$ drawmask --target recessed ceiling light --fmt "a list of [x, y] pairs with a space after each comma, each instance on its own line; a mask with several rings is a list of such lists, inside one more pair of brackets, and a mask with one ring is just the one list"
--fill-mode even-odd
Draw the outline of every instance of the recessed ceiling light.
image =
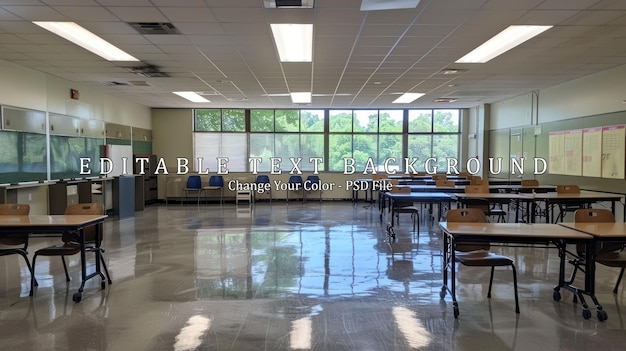
[[458, 63], [484, 63], [515, 47], [536, 36], [553, 27], [553, 26], [518, 25], [512, 25], [507, 28], [484, 43], [455, 62]]
[[393, 103], [410, 103], [416, 100], [425, 95], [426, 94], [420, 93], [405, 93], [399, 97], [392, 102]]
[[291, 97], [293, 103], [300, 104], [312, 103], [311, 102], [311, 96], [312, 96], [311, 92], [294, 92], [290, 93]]
[[283, 62], [312, 62], [313, 24], [270, 24], [276, 46], [279, 53], [280, 60]]
[[39, 26], [84, 48], [104, 58], [109, 61], [139, 61], [139, 60], [92, 33], [74, 22], [61, 22], [39, 21], [35, 21], [34, 24]]
[[360, 11], [388, 10], [397, 9], [403, 9], [416, 8], [420, 1], [421, 0], [362, 0]]
[[210, 101], [195, 92], [191, 91], [179, 91], [177, 92], [173, 92], [173, 93], [190, 101], [196, 103], [210, 102]]

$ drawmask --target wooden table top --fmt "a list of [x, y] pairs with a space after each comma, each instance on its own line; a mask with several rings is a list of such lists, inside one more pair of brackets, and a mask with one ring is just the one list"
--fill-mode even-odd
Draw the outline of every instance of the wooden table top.
[[624, 197], [624, 195], [608, 193], [592, 191], [582, 191], [579, 193], [562, 193], [560, 194], [555, 192], [543, 193], [538, 193], [533, 196], [537, 199], [613, 199], [618, 200]]
[[103, 220], [108, 216], [104, 215], [37, 215], [23, 216], [1, 215], [0, 218], [0, 227], [2, 228], [13, 227], [11, 228], [20, 227], [43, 227], [66, 226], [78, 226], [100, 220]]
[[582, 223], [560, 223], [560, 225], [569, 228], [575, 229], [585, 233], [590, 234], [596, 237], [604, 238], [617, 237], [624, 237], [626, 240], [626, 222], [611, 222], [603, 223], [605, 222], [595, 223]]
[[513, 238], [518, 237], [544, 239], [565, 239], [588, 240], [594, 238], [590, 235], [558, 224], [540, 223], [475, 223], [453, 222], [440, 222], [439, 225], [445, 231], [454, 236], [461, 236], [468, 235], [472, 236], [497, 237], [509, 237]]

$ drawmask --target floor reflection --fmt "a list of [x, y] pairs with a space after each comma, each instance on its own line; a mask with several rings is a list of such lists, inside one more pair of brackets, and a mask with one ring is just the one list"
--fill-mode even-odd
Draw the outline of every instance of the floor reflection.
[[[70, 301], [80, 282], [79, 259], [70, 260], [71, 282], [66, 283], [60, 262], [43, 259], [37, 273], [41, 285], [32, 299], [27, 296], [29, 277], [18, 258], [0, 257], [0, 322], [3, 349], [112, 350], [517, 350], [548, 349], [586, 350], [590, 349], [621, 350], [624, 332], [624, 288], [616, 295], [610, 294], [618, 271], [598, 268], [598, 295], [610, 317], [605, 323], [582, 319], [579, 308], [566, 294], [561, 302], [552, 301], [552, 287], [558, 278], [558, 258], [555, 250], [508, 247], [493, 248], [515, 259], [519, 272], [520, 314], [514, 313], [509, 274], [495, 274], [493, 299], [486, 298], [489, 269], [458, 267], [458, 298], [462, 312], [458, 320], [454, 320], [450, 298], [440, 300], [442, 238], [435, 224], [422, 217], [419, 232], [414, 232], [408, 220], [401, 219], [394, 243], [387, 239], [385, 218], [381, 221], [376, 204], [307, 201], [265, 202], [248, 205], [152, 205], [128, 220], [109, 219], [105, 226], [105, 255], [114, 283], [102, 291], [97, 281], [87, 283], [81, 304]], [[30, 251], [50, 244], [49, 239], [34, 239], [29, 246]]]

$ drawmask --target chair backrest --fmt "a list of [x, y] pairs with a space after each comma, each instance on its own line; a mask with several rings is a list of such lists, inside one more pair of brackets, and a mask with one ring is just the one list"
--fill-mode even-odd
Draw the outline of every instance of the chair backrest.
[[104, 214], [104, 208], [102, 203], [81, 203], [67, 206], [64, 213], [66, 215], [100, 215]]
[[483, 211], [473, 208], [462, 208], [458, 209], [452, 209], [447, 212], [446, 217], [447, 222], [455, 222], [484, 223], [488, 222], [488, 221]]
[[270, 183], [270, 181], [269, 176], [265, 175], [258, 175], [256, 179], [256, 183], [259, 184]]
[[[66, 207], [64, 214], [67, 215], [104, 215], [104, 207], [102, 203], [80, 203], [78, 204], [70, 205]], [[85, 228], [85, 241], [89, 242], [95, 240], [96, 228], [92, 226]], [[64, 233], [62, 240], [65, 242], [73, 241], [77, 241], [76, 235], [72, 233]], [[100, 224], [100, 233], [102, 233], [102, 224]], [[100, 241], [102, 238], [100, 236]]]
[[[4, 215], [25, 216], [29, 215], [30, 211], [30, 204], [0, 204], [0, 215]], [[28, 235], [14, 235], [2, 237], [0, 235], [0, 244], [13, 246], [14, 245], [24, 245], [28, 243]]]
[[[612, 212], [607, 209], [585, 208], [587, 209], [579, 209], [575, 211], [574, 218], [575, 222], [580, 223], [586, 223], [615, 222], [615, 218]], [[596, 247], [596, 255], [616, 252], [621, 251], [624, 246], [624, 243], [620, 243], [600, 242]], [[576, 249], [579, 254], [583, 254], [585, 249], [584, 244], [577, 244]]]
[[209, 186], [223, 187], [224, 185], [223, 177], [219, 175], [214, 175], [209, 178]]
[[30, 211], [30, 205], [28, 204], [0, 204], [0, 215], [29, 215]]
[[469, 184], [471, 185], [466, 185], [464, 189], [465, 193], [478, 193], [482, 194], [489, 193], [489, 186], [485, 184], [481, 185], [475, 185]]
[[432, 177], [432, 179], [436, 181], [437, 180], [445, 180], [447, 179], [447, 175], [445, 174], [433, 174]]
[[602, 209], [589, 208], [585, 209], [579, 209], [575, 211], [574, 218], [575, 222], [587, 223], [608, 222], [615, 222], [615, 218], [612, 212], [607, 209]]
[[526, 187], [539, 186], [539, 181], [535, 179], [525, 179], [521, 180], [521, 185], [522, 187]]
[[[452, 209], [447, 212], [446, 217], [447, 222], [481, 223], [487, 223], [488, 221], [483, 211], [479, 209], [475, 208], [461, 208], [459, 209]], [[460, 243], [456, 245], [456, 250], [465, 252], [481, 250], [490, 250], [490, 243]]]
[[190, 175], [187, 179], [186, 188], [191, 189], [200, 189], [202, 188], [202, 184], [201, 177], [198, 175]]
[[578, 185], [560, 185], [556, 187], [556, 190], [558, 194], [576, 194], [580, 193], [580, 189]]
[[319, 183], [320, 179], [319, 176], [315, 175], [309, 175], [308, 177], [307, 175], [306, 181], [310, 182], [308, 183], [312, 183], [316, 184]]
[[289, 177], [288, 183], [293, 183], [302, 184], [303, 182], [302, 177], [298, 175], [293, 175]]
[[484, 179], [478, 178], [472, 178], [474, 179], [470, 179], [470, 185], [489, 185], [489, 181]]
[[444, 179], [438, 179], [440, 180], [436, 180], [435, 183], [436, 187], [454, 188], [455, 186], [455, 182]]

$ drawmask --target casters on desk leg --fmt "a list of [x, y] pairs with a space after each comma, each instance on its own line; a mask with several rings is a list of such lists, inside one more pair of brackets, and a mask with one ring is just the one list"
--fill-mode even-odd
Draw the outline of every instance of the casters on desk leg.
[[586, 308], [582, 310], [582, 315], [584, 319], [588, 319], [590, 318], [592, 314], [590, 310], [587, 308]]
[[74, 302], [79, 303], [82, 299], [82, 294], [81, 292], [78, 292], [74, 293], [72, 298]]
[[440, 290], [440, 294], [439, 294], [441, 299], [444, 299], [446, 295], [446, 287], [442, 287], [441, 292]]
[[457, 319], [459, 315], [460, 312], [459, 311], [458, 304], [455, 303], [453, 306], [453, 310], [454, 318]]
[[101, 283], [101, 288], [103, 291], [106, 287], [106, 284], [103, 280]]
[[555, 290], [553, 292], [553, 297], [554, 301], [558, 301], [557, 302], [561, 300], [561, 294], [559, 290], [556, 290], [559, 288], [555, 288]]
[[607, 315], [606, 311], [602, 310], [603, 309], [598, 309], [597, 312], [597, 317], [599, 321], [604, 321], [608, 319], [608, 315]]

